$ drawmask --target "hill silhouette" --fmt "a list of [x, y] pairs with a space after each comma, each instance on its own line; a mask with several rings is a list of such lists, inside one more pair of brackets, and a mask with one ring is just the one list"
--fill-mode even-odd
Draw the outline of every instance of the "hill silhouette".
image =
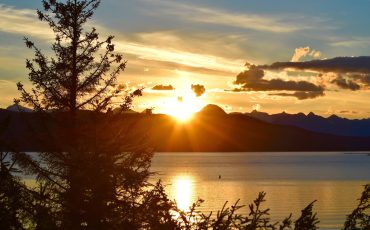
[[19, 105], [14, 104], [9, 106], [5, 109], [9, 111], [20, 112], [33, 112], [33, 110], [29, 108]]
[[[129, 113], [117, 115], [99, 114], [98, 118], [91, 119], [91, 112], [85, 111], [80, 111], [79, 116], [86, 121], [86, 127], [98, 126], [108, 119], [110, 127], [115, 129], [132, 130], [127, 140], [132, 144], [141, 144], [141, 140], [145, 139], [149, 146], [159, 152], [164, 151], [168, 152], [175, 151], [192, 151], [196, 152], [219, 151], [225, 152], [238, 151], [366, 151], [370, 150], [370, 137], [353, 137], [319, 133], [288, 125], [272, 124], [240, 113], [227, 114], [219, 107], [215, 105], [208, 105], [187, 123], [180, 123], [171, 116], [160, 114], [153, 114]], [[48, 140], [51, 134], [55, 136], [54, 141], [50, 142], [47, 148], [63, 149], [63, 138], [57, 135], [63, 127], [55, 127], [49, 124], [49, 119], [37, 113], [23, 113], [4, 110], [0, 110], [0, 122], [7, 122], [8, 124], [2, 138], [11, 146], [24, 151], [41, 151], [45, 146], [42, 140]], [[63, 122], [63, 113], [55, 115]], [[110, 132], [102, 134], [109, 140]]]
[[283, 113], [275, 114], [270, 115], [266, 113], [254, 110], [250, 113], [245, 113], [245, 115], [251, 117], [267, 122], [274, 124], [289, 125], [299, 127], [311, 131], [330, 134], [345, 136], [370, 136], [370, 119], [358, 119], [352, 120], [340, 117], [336, 115], [332, 115], [327, 118], [322, 117], [315, 114], [311, 112], [306, 115], [302, 113], [294, 114]]
[[216, 105], [212, 104], [208, 104], [201, 110], [197, 113], [199, 114], [211, 116], [224, 116], [228, 114], [220, 107]]

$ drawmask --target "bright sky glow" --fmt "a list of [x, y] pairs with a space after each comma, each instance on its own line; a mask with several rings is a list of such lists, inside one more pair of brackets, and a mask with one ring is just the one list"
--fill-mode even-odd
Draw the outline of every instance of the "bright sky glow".
[[[279, 61], [305, 61], [315, 59], [327, 59], [342, 56], [370, 56], [370, 31], [368, 27], [370, 1], [355, 2], [340, 0], [315, 0], [306, 2], [291, 0], [283, 1], [277, 6], [274, 0], [231, 1], [193, 0], [186, 1], [148, 0], [104, 0], [90, 23], [87, 27], [95, 26], [100, 33], [102, 39], [111, 34], [116, 36], [114, 40], [118, 51], [122, 52], [128, 63], [127, 68], [117, 80], [121, 83], [129, 82], [132, 87], [145, 86], [144, 96], [135, 102], [134, 109], [138, 111], [154, 107], [154, 112], [170, 114], [181, 120], [187, 120], [204, 106], [209, 103], [220, 105], [229, 112], [249, 112], [258, 104], [261, 111], [275, 113], [285, 111], [289, 113], [312, 112], [326, 117], [334, 113], [342, 117], [357, 118], [370, 117], [370, 108], [369, 104], [370, 90], [369, 85], [361, 85], [361, 90], [350, 90], [333, 83], [333, 73], [328, 73], [289, 71], [266, 71], [265, 79], [282, 79], [286, 81], [305, 81], [325, 87], [324, 95], [304, 100], [287, 95], [292, 91], [257, 91], [237, 92], [225, 91], [235, 88], [234, 82], [237, 76], [245, 67], [246, 62], [258, 65], [269, 64]], [[41, 1], [25, 1], [1, 0], [0, 8], [0, 107], [4, 108], [13, 103], [13, 99], [19, 96], [16, 87], [16, 82], [20, 81], [29, 87], [25, 65], [25, 58], [32, 58], [33, 53], [23, 46], [22, 38], [26, 36], [35, 42], [41, 49], [50, 54], [50, 46], [53, 36], [48, 26], [36, 18], [36, 8], [42, 9]], [[199, 84], [205, 86], [206, 92], [197, 98], [191, 88], [191, 84]], [[156, 85], [172, 85], [174, 90], [159, 91], [151, 89]]]

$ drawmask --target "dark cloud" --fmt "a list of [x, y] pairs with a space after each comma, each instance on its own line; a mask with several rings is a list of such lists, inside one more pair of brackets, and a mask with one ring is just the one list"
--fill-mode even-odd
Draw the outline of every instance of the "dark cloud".
[[347, 75], [348, 77], [349, 78], [359, 82], [367, 86], [370, 86], [370, 74], [351, 74]]
[[248, 84], [252, 82], [260, 82], [264, 76], [264, 70], [261, 69], [253, 65], [251, 65], [248, 70], [242, 72], [238, 74], [235, 81], [234, 80], [234, 84], [241, 85], [245, 84], [244, 85]]
[[358, 57], [338, 57], [330, 59], [319, 60], [315, 60], [302, 62], [276, 62], [270, 65], [262, 65], [258, 68], [269, 70], [279, 70], [287, 68], [292, 68], [300, 70], [311, 70], [321, 72], [325, 72], [348, 73], [370, 73], [370, 56], [362, 56]]
[[370, 84], [370, 74], [366, 75], [363, 75], [361, 79], [361, 82], [369, 86]]
[[272, 93], [269, 95], [288, 96], [296, 97], [301, 100], [319, 97], [324, 95], [325, 87], [322, 85], [317, 85], [307, 81], [296, 81], [277, 79], [268, 80], [264, 79], [265, 74], [264, 70], [283, 70], [288, 68], [295, 69], [299, 71], [306, 70], [316, 71], [320, 73], [318, 77], [323, 76], [324, 73], [333, 72], [338, 76], [329, 83], [334, 84], [342, 89], [346, 89], [354, 91], [366, 87], [370, 86], [370, 56], [361, 56], [359, 57], [338, 57], [330, 59], [306, 61], [304, 62], [276, 62], [270, 65], [261, 65], [257, 66], [246, 63], [246, 65], [249, 69], [238, 74], [233, 84], [241, 86], [239, 87], [228, 91], [233, 92], [252, 91], [282, 91], [280, 92]]
[[192, 83], [191, 88], [197, 97], [199, 97], [205, 93], [206, 91], [205, 87], [203, 85], [197, 84], [193, 85]]
[[296, 91], [293, 93], [278, 93], [273, 95], [288, 96], [293, 96], [299, 99], [305, 99], [312, 98], [324, 95], [324, 87], [316, 85], [307, 81], [287, 81], [279, 79], [275, 79], [267, 80], [263, 79], [265, 73], [261, 68], [252, 65], [248, 68], [250, 69], [245, 71], [238, 74], [233, 84], [241, 85], [241, 89], [236, 89], [232, 90], [233, 92], [248, 91]]
[[338, 113], [345, 114], [358, 114], [358, 112], [356, 111], [343, 110]]
[[297, 92], [289, 93], [278, 93], [270, 94], [268, 95], [284, 96], [288, 96], [295, 97], [300, 100], [311, 99], [321, 96], [324, 96], [324, 92], [322, 91], [309, 91], [305, 92], [299, 91], [295, 91]]
[[257, 91], [279, 91], [283, 90], [294, 91], [323, 91], [324, 89], [323, 87], [315, 85], [315, 84], [305, 81], [286, 81], [279, 79], [265, 80], [261, 79], [260, 81], [256, 82], [251, 82], [247, 83], [243, 86], [245, 89]]
[[247, 91], [247, 90], [240, 88], [235, 88], [233, 89], [229, 90], [231, 89], [226, 89], [223, 91], [230, 92], [243, 92]]
[[340, 76], [330, 82], [334, 84], [335, 84], [339, 87], [343, 89], [348, 89], [354, 91], [359, 90], [361, 88], [360, 85], [353, 81], [345, 78], [341, 76]]
[[152, 90], [174, 90], [175, 88], [171, 85], [157, 85], [153, 87]]

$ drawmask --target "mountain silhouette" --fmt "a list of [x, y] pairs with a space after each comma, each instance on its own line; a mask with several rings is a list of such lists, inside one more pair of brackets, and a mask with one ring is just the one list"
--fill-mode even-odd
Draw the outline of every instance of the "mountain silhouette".
[[20, 112], [33, 112], [33, 110], [29, 108], [19, 105], [14, 104], [9, 106], [5, 109], [9, 111]]
[[[289, 125], [274, 124], [241, 113], [226, 114], [222, 109], [215, 105], [209, 105], [193, 117], [192, 121], [181, 123], [169, 115], [157, 114], [128, 113], [122, 114], [100, 114], [92, 119], [93, 113], [88, 111], [80, 111], [79, 115], [85, 123], [87, 134], [91, 128], [99, 130], [102, 124], [110, 126], [101, 128], [104, 138], [109, 139], [112, 134], [111, 129], [124, 129], [128, 136], [126, 140], [132, 145], [140, 145], [143, 138], [148, 145], [158, 152], [173, 152], [177, 151], [196, 152], [218, 151], [216, 152], [258, 151], [370, 151], [370, 137], [354, 137], [320, 133]], [[63, 151], [63, 137], [58, 136], [64, 127], [62, 121], [60, 127], [56, 127], [50, 124], [50, 120], [37, 113], [23, 113], [4, 110], [0, 110], [0, 123], [7, 121], [8, 125], [2, 137], [8, 145], [24, 151], [36, 151], [57, 149]], [[300, 114], [296, 116], [305, 119], [311, 115]], [[276, 117], [290, 117], [291, 115], [284, 113]], [[54, 116], [60, 116], [59, 120], [63, 120], [63, 112]], [[271, 118], [265, 114], [257, 114], [263, 117]], [[50, 128], [45, 132], [45, 126]], [[339, 119], [334, 117], [331, 119]]]
[[263, 112], [259, 112], [254, 110], [250, 113], [245, 113], [245, 115], [251, 117], [267, 122], [274, 124], [289, 125], [299, 127], [311, 131], [322, 133], [338, 135], [343, 136], [370, 136], [370, 119], [358, 119], [352, 120], [340, 117], [334, 114], [326, 118], [317, 115], [311, 112], [306, 115], [302, 113], [294, 114], [282, 113], [270, 115]]
[[212, 116], [224, 116], [228, 114], [220, 107], [216, 105], [212, 104], [207, 104], [203, 109], [198, 112], [198, 114]]

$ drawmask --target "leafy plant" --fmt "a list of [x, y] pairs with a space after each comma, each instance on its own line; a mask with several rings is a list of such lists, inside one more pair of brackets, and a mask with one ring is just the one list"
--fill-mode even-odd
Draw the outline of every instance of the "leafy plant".
[[354, 209], [352, 213], [348, 215], [345, 223], [344, 224], [344, 230], [366, 230], [370, 229], [370, 184], [368, 184], [364, 186], [364, 190], [362, 193], [361, 197], [360, 197], [358, 206]]

